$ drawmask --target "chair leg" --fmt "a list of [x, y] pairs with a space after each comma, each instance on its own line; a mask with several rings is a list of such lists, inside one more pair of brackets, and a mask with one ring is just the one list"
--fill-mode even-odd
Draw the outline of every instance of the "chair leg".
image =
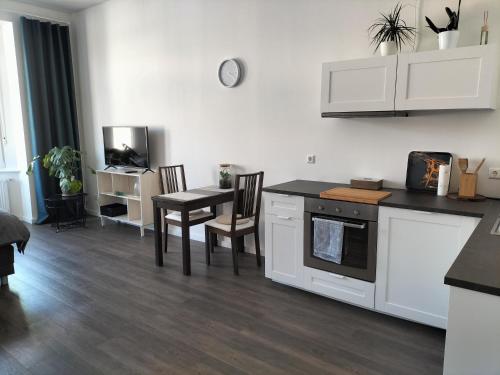
[[235, 275], [239, 275], [238, 264], [238, 242], [237, 238], [233, 237], [231, 237], [232, 256], [233, 258], [233, 270]]
[[243, 253], [245, 252], [244, 243], [244, 236], [241, 236], [238, 240], [238, 244], [239, 250], [242, 254]]
[[211, 248], [211, 252], [214, 253], [215, 251], [214, 249], [217, 244], [217, 234], [215, 233], [211, 233], [211, 239], [210, 244]]
[[254, 235], [255, 240], [255, 244], [257, 263], [258, 267], [261, 267], [261, 259], [260, 246], [260, 242], [258, 228], [256, 228]]
[[210, 265], [210, 257], [211, 239], [211, 234], [208, 226], [205, 226], [205, 246], [206, 264], [209, 265]]
[[168, 235], [168, 225], [165, 221], [164, 228], [164, 232], [163, 236], [164, 242], [163, 240], [164, 248], [164, 253], [167, 253]]

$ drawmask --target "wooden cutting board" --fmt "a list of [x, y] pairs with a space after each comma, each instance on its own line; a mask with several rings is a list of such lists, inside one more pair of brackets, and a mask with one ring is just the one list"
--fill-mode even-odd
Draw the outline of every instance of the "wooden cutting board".
[[321, 198], [336, 200], [345, 201], [378, 205], [380, 201], [388, 197], [393, 194], [391, 192], [381, 191], [377, 191], [361, 189], [349, 188], [334, 188], [320, 193]]

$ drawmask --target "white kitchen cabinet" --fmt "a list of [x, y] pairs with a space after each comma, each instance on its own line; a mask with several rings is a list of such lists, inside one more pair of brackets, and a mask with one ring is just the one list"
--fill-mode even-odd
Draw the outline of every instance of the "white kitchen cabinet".
[[397, 110], [432, 110], [455, 109], [492, 109], [496, 107], [497, 74], [497, 51], [495, 45], [488, 45], [404, 54], [399, 55], [397, 73], [396, 106]]
[[418, 322], [446, 329], [447, 323], [449, 296], [449, 287], [444, 284], [444, 276], [479, 222], [479, 218], [384, 207], [380, 207], [379, 212], [376, 287], [375, 294], [375, 306], [376, 310]]
[[362, 112], [377, 111], [394, 111], [395, 90], [397, 59], [397, 55], [346, 61], [324, 63], [322, 69], [321, 113]]
[[303, 257], [304, 225], [303, 218], [304, 198], [296, 196], [289, 196], [278, 194], [273, 194], [265, 193], [265, 199], [266, 214], [265, 217], [265, 250], [266, 254], [265, 271], [266, 277], [270, 278], [274, 281], [301, 288], [303, 288]]
[[374, 309], [375, 284], [373, 283], [321, 270], [308, 267], [304, 267], [304, 283], [305, 289], [327, 297], [333, 298], [370, 309]]
[[398, 114], [422, 111], [464, 109], [496, 109], [498, 78], [498, 55], [496, 46], [491, 44], [484, 46], [477, 46], [419, 52], [346, 61], [324, 63], [322, 68], [321, 111], [323, 117], [377, 116], [385, 113]]

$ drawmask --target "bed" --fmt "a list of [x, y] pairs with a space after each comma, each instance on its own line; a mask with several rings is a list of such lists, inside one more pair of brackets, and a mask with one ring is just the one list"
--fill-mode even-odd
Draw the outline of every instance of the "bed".
[[15, 216], [3, 213], [0, 213], [0, 286], [4, 285], [8, 283], [8, 276], [14, 274], [14, 246], [16, 246], [19, 253], [24, 253], [27, 243], [30, 237], [30, 233], [26, 226]]

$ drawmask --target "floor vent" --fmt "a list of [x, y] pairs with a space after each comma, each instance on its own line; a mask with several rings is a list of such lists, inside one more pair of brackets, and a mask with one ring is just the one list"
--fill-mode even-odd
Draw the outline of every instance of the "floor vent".
[[5, 179], [4, 180], [0, 180], [0, 212], [3, 212], [10, 213], [10, 208], [9, 187], [9, 180]]

